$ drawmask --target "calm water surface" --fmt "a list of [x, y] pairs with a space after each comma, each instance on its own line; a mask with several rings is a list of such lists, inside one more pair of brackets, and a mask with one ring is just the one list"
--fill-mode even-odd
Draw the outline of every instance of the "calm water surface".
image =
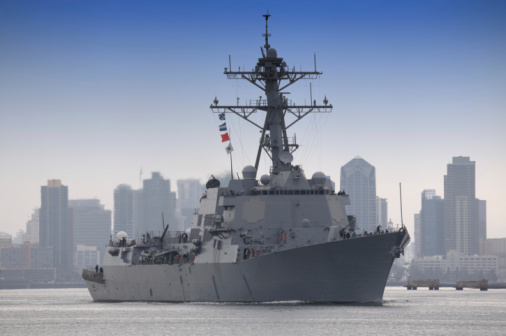
[[383, 306], [318, 305], [295, 303], [244, 304], [212, 304], [126, 303], [94, 303], [86, 289], [54, 289], [0, 290], [0, 335], [184, 335], [330, 335], [490, 335], [506, 335], [506, 290], [490, 290], [484, 293], [470, 288], [463, 291], [447, 288], [436, 291], [425, 289], [410, 291], [400, 287], [386, 287]]

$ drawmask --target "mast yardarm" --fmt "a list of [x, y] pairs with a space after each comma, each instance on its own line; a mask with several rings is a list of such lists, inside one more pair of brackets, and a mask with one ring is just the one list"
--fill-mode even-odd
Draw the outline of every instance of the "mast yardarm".
[[[276, 174], [282, 171], [288, 171], [292, 169], [292, 153], [299, 147], [295, 140], [289, 141], [287, 129], [309, 114], [314, 112], [325, 113], [331, 112], [332, 106], [325, 97], [323, 105], [317, 105], [316, 101], [311, 102], [310, 105], [300, 105], [292, 104], [282, 92], [286, 88], [301, 79], [315, 79], [323, 73], [315, 71], [298, 71], [294, 68], [290, 71], [285, 61], [277, 56], [277, 51], [268, 44], [268, 37], [272, 35], [268, 33], [268, 22], [269, 14], [264, 14], [266, 22], [265, 43], [264, 47], [266, 50], [259, 59], [253, 71], [235, 71], [225, 67], [225, 73], [229, 79], [242, 79], [246, 80], [263, 91], [265, 98], [260, 96], [258, 100], [250, 101], [250, 105], [218, 105], [216, 100], [210, 107], [214, 113], [233, 113], [244, 119], [260, 129], [262, 133], [254, 168], [258, 169], [262, 148], [272, 161], [271, 173]], [[266, 112], [265, 120], [263, 125], [259, 125], [248, 118], [259, 109]], [[292, 116], [296, 119], [287, 125], [285, 115]]]

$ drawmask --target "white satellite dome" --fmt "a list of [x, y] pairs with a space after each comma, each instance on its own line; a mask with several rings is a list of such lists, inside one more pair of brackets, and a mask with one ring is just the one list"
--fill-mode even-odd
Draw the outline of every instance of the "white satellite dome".
[[242, 171], [243, 178], [246, 179], [255, 179], [256, 177], [257, 171], [254, 166], [249, 165], [245, 167], [244, 167]]
[[326, 179], [326, 175], [322, 172], [315, 172], [312, 177], [312, 179], [314, 183], [317, 187], [322, 187], [325, 185]]
[[116, 233], [116, 240], [119, 241], [123, 240], [123, 238], [128, 239], [128, 237], [127, 233], [123, 231], [120, 231]]

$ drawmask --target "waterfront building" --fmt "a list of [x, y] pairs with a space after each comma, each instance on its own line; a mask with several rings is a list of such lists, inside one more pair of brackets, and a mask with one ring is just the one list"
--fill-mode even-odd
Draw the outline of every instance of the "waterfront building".
[[43, 269], [5, 269], [1, 271], [2, 277], [0, 281], [20, 283], [45, 283], [54, 282], [56, 279], [56, 273], [54, 268], [45, 268]]
[[420, 230], [421, 256], [427, 256], [442, 255], [445, 253], [444, 246], [444, 202], [441, 197], [436, 195], [436, 191], [433, 189], [427, 189], [422, 191], [421, 196], [421, 203], [422, 205], [420, 213]]
[[411, 261], [419, 270], [427, 275], [434, 274], [440, 274], [445, 272], [462, 271], [477, 274], [479, 273], [484, 274], [491, 272], [498, 274], [499, 268], [498, 257], [494, 255], [469, 255], [461, 254], [454, 250], [447, 252], [446, 257], [440, 256], [428, 256], [419, 258], [415, 258]]
[[1, 248], [0, 259], [0, 266], [4, 269], [25, 269], [25, 264], [24, 249], [19, 246], [12, 247], [7, 247]]
[[417, 257], [412, 260], [412, 263], [417, 266], [418, 269], [426, 275], [430, 275], [435, 277], [446, 271], [447, 271], [447, 263], [445, 258], [439, 254], [435, 256], [431, 256]]
[[106, 245], [108, 244], [111, 231], [111, 210], [106, 210], [98, 199], [80, 199], [78, 200], [69, 200], [68, 205], [73, 211], [74, 240], [74, 244], [77, 245], [94, 246], [99, 250], [102, 257], [105, 252]]
[[494, 255], [498, 257], [498, 263], [499, 271], [498, 275], [501, 281], [506, 281], [506, 238], [488, 238], [488, 239], [480, 241], [480, 254], [485, 255]]
[[12, 247], [12, 236], [9, 234], [4, 232], [0, 232], [0, 248], [5, 247]]
[[0, 267], [1, 265], [1, 258], [2, 250], [3, 248], [12, 247], [12, 236], [9, 234], [4, 232], [0, 232]]
[[480, 271], [484, 273], [486, 272], [493, 271], [497, 274], [499, 269], [498, 266], [498, 257], [493, 255], [479, 255], [477, 254], [471, 255], [459, 253], [454, 250], [447, 252], [446, 258], [447, 262], [446, 266], [450, 271], [461, 270], [465, 269], [470, 272], [478, 272]]
[[33, 282], [37, 283], [55, 281], [56, 277], [55, 269], [53, 266], [53, 247], [43, 247], [33, 246], [30, 242], [26, 242], [19, 246], [4, 247], [0, 249], [0, 259], [1, 277], [0, 282], [4, 281], [19, 282]]
[[346, 164], [341, 168], [340, 185], [340, 190], [344, 190], [349, 196], [351, 204], [346, 206], [348, 215], [352, 215], [356, 216], [357, 222], [357, 228], [371, 232], [375, 231], [377, 226], [376, 193], [375, 167], [370, 164], [362, 158], [357, 156]]
[[53, 251], [52, 247], [40, 247], [32, 245], [30, 242], [25, 242], [24, 244], [16, 246], [6, 247], [0, 248], [1, 251], [0, 256], [0, 266], [4, 269], [32, 269], [53, 268]]
[[41, 186], [41, 206], [39, 216], [39, 243], [41, 247], [52, 247], [53, 251], [53, 264], [56, 269], [57, 280], [68, 280], [72, 278], [74, 253], [73, 242], [73, 230], [71, 210], [68, 207], [68, 190], [67, 186], [62, 185], [61, 180], [48, 180], [47, 186]]
[[447, 175], [444, 176], [444, 223], [445, 251], [455, 250], [461, 254], [473, 255], [479, 253], [479, 233], [478, 210], [478, 202], [475, 196], [475, 162], [468, 157], [453, 157], [453, 161], [447, 167]]

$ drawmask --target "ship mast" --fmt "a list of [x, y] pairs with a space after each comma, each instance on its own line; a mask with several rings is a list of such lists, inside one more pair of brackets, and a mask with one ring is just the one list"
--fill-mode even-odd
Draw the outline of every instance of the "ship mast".
[[[291, 163], [293, 159], [292, 153], [297, 149], [298, 145], [295, 140], [290, 142], [286, 130], [309, 114], [315, 112], [326, 113], [331, 112], [332, 108], [325, 96], [324, 105], [317, 105], [315, 100], [308, 105], [294, 105], [285, 96], [282, 91], [301, 79], [316, 79], [323, 73], [316, 71], [316, 61], [315, 64], [315, 71], [300, 71], [290, 70], [282, 58], [278, 58], [276, 49], [270, 47], [268, 39], [271, 35], [268, 32], [268, 24], [269, 14], [263, 14], [266, 22], [265, 40], [264, 51], [261, 47], [262, 57], [252, 71], [234, 71], [228, 68], [224, 71], [228, 79], [244, 79], [263, 91], [265, 99], [260, 96], [258, 100], [250, 101], [250, 105], [218, 105], [218, 101], [215, 97], [214, 104], [210, 107], [214, 113], [234, 113], [260, 129], [262, 133], [255, 164], [257, 171], [262, 148], [272, 160], [271, 173], [276, 174], [283, 171], [290, 171], [292, 167]], [[259, 125], [248, 118], [259, 109], [266, 112], [265, 120], [263, 125]], [[296, 118], [287, 126], [284, 119], [288, 112]]]

